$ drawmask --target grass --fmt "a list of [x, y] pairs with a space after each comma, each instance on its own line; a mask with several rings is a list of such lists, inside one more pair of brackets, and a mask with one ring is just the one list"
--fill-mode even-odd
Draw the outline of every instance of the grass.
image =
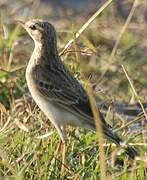
[[[56, 131], [52, 125], [31, 99], [28, 91], [25, 79], [25, 69], [33, 48], [33, 43], [25, 32], [16, 25], [13, 20], [8, 18], [8, 12], [4, 9], [1, 13], [0, 30], [0, 179], [91, 179], [100, 179], [101, 166], [97, 137], [96, 133], [83, 129], [68, 127], [68, 137], [66, 159], [64, 173], [61, 174], [62, 158], [60, 153], [55, 153], [60, 140]], [[92, 85], [95, 85], [97, 90], [95, 93], [100, 97], [109, 105], [111, 101], [132, 102], [136, 103], [132, 89], [124, 73], [121, 65], [123, 64], [129, 74], [140, 102], [147, 101], [146, 93], [147, 83], [146, 76], [147, 78], [146, 43], [145, 39], [147, 32], [143, 30], [146, 29], [146, 23], [140, 23], [133, 20], [127, 24], [122, 36], [119, 40], [113, 61], [108, 65], [108, 60], [111, 56], [114, 45], [117, 40], [125, 22], [118, 17], [112, 15], [111, 7], [114, 10], [111, 2], [111, 6], [104, 10], [101, 15], [85, 28], [83, 33], [77, 39], [74, 35], [81, 27], [81, 20], [84, 24], [88, 20], [82, 19], [79, 15], [73, 25], [69, 19], [65, 26], [60, 26], [60, 23], [68, 20], [62, 19], [54, 23], [58, 31], [58, 45], [60, 52], [72, 37], [75, 43], [63, 53], [62, 57], [66, 65], [77, 78], [86, 86], [88, 82], [84, 79], [89, 79]], [[107, 179], [119, 179], [123, 180], [132, 179], [145, 179], [147, 165], [144, 158], [147, 151], [145, 130], [147, 125], [142, 123], [139, 131], [131, 131], [129, 122], [121, 115], [113, 117], [113, 110], [110, 108], [106, 116], [109, 121], [118, 131], [125, 141], [133, 143], [138, 149], [143, 160], [133, 161], [128, 158], [125, 153], [121, 153], [122, 149], [121, 150], [105, 141], [106, 162], [106, 171]], [[40, 18], [44, 18], [47, 16], [40, 10], [42, 13]]]

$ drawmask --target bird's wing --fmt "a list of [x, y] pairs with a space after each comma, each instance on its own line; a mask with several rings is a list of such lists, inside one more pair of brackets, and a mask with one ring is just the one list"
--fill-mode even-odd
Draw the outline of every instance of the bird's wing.
[[[77, 115], [83, 119], [84, 119], [93, 127], [95, 127], [91, 108], [87, 94], [80, 83], [65, 69], [64, 65], [59, 66], [61, 67], [51, 68], [52, 67], [46, 65], [44, 66], [40, 64], [38, 66], [37, 64], [33, 70], [33, 77], [36, 82], [37, 89], [38, 89], [41, 94], [51, 101], [52, 101], [67, 110]], [[103, 124], [106, 124], [104, 120]]]
[[[41, 94], [51, 101], [52, 101], [58, 105], [74, 114], [75, 114], [85, 120], [91, 127], [95, 128], [95, 124], [93, 119], [93, 115], [90, 104], [88, 96], [86, 92], [82, 86], [70, 73], [64, 66], [61, 62], [60, 66], [55, 66], [55, 64], [52, 68], [51, 65], [47, 64], [48, 65], [40, 64], [36, 65], [33, 70], [33, 78], [35, 79], [37, 88]], [[100, 112], [101, 119], [103, 123], [102, 123], [104, 127], [108, 127], [109, 126], [106, 122]]]

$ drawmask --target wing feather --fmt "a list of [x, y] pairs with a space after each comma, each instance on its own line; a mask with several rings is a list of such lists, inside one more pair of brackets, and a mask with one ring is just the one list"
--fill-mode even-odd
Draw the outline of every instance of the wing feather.
[[[88, 96], [86, 92], [80, 83], [65, 69], [63, 65], [60, 68], [60, 66], [55, 69], [51, 68], [47, 66], [41, 67], [44, 65], [39, 64], [34, 67], [33, 72], [33, 76], [36, 82], [37, 88], [41, 94], [58, 105], [78, 116], [87, 121], [91, 126], [95, 127], [94, 121], [93, 119], [93, 115], [89, 101]], [[105, 126], [106, 124], [102, 116], [102, 121], [104, 121]]]

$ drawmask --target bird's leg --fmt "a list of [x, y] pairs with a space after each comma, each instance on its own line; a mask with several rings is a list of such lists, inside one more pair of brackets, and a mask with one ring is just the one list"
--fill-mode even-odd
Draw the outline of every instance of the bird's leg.
[[56, 149], [52, 158], [51, 159], [50, 165], [51, 163], [52, 167], [55, 162], [57, 156], [61, 148], [62, 143], [61, 139], [60, 141], [57, 145]]
[[58, 132], [58, 134], [59, 134], [62, 141], [62, 143], [66, 143], [67, 137], [66, 135], [65, 126], [61, 125], [63, 126], [55, 126]]
[[[67, 139], [65, 126], [64, 125], [60, 126], [56, 126], [55, 124], [56, 130], [57, 128], [58, 133], [60, 136], [61, 140], [57, 146], [56, 150], [54, 154], [54, 158], [55, 156], [56, 157], [61, 148], [62, 145], [62, 163], [61, 170], [61, 174], [63, 174], [65, 169], [65, 161], [66, 157], [65, 159], [66, 151], [66, 143]], [[55, 157], [53, 161], [52, 159], [53, 163], [54, 163], [55, 160]]]
[[[56, 128], [59, 134], [61, 139], [59, 143], [57, 145], [53, 158], [51, 160], [51, 164], [52, 166], [55, 162], [55, 160], [61, 148], [61, 147], [63, 143], [63, 153], [65, 148], [65, 146], [64, 148], [66, 141], [67, 137], [66, 139], [66, 132], [64, 127], [57, 126], [55, 125]], [[63, 154], [62, 152], [62, 156], [63, 158]]]
[[64, 138], [64, 140], [62, 140], [63, 145], [62, 150], [62, 163], [61, 170], [61, 174], [64, 174], [65, 170], [66, 157], [65, 159], [66, 155], [66, 143], [67, 139], [66, 132], [66, 128], [63, 124], [61, 127]]

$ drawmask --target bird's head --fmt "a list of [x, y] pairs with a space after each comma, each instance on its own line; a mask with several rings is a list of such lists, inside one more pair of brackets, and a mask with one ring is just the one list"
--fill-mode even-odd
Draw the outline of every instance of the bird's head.
[[56, 41], [56, 32], [54, 27], [48, 22], [43, 20], [37, 19], [32, 19], [34, 20], [30, 20], [24, 23], [25, 22], [19, 21], [18, 21], [22, 26], [29, 34], [35, 42], [36, 43], [41, 43], [41, 44], [46, 42], [49, 43], [49, 42], [52, 43], [55, 41]]

